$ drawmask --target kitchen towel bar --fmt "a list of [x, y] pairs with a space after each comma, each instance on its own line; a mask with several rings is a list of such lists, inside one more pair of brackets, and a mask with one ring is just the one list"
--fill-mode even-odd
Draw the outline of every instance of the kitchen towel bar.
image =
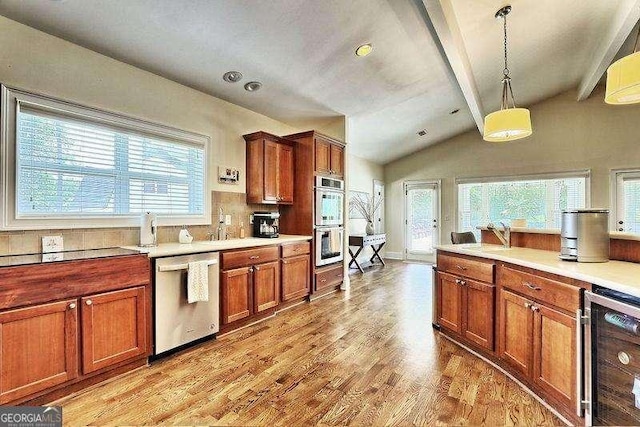
[[[188, 270], [188, 266], [187, 262], [182, 264], [168, 265], [162, 265], [158, 266], [158, 271], [160, 272], [175, 271], [184, 270]], [[210, 266], [218, 263], [218, 261], [216, 260], [211, 260], [207, 262], [207, 265]]]

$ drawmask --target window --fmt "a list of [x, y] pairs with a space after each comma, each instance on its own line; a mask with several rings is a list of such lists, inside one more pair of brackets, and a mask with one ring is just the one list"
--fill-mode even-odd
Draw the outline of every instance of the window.
[[588, 202], [589, 171], [574, 173], [525, 177], [492, 178], [484, 180], [458, 180], [458, 230], [476, 232], [476, 227], [493, 223], [497, 225], [502, 221], [509, 226], [514, 219], [525, 219], [528, 228], [549, 229], [559, 229], [561, 225], [561, 213], [563, 209], [587, 207]]
[[612, 206], [614, 206], [614, 211], [611, 216], [612, 220], [616, 223], [613, 229], [617, 231], [637, 234], [640, 233], [640, 170], [621, 170], [612, 172]]
[[3, 88], [3, 124], [4, 130], [3, 151], [7, 168], [13, 172], [4, 177], [3, 187], [10, 196], [3, 203], [3, 228], [48, 228], [78, 226], [85, 227], [138, 225], [141, 212], [151, 211], [158, 214], [161, 224], [208, 223], [210, 219], [206, 189], [206, 137], [13, 90]]

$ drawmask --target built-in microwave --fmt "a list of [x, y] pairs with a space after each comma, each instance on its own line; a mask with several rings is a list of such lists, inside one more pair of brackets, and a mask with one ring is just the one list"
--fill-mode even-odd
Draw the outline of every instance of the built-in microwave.
[[344, 181], [337, 179], [318, 176], [316, 180], [315, 226], [333, 226], [344, 225]]
[[315, 265], [318, 266], [326, 265], [338, 262], [344, 260], [344, 246], [343, 242], [344, 238], [344, 229], [341, 227], [318, 227], [315, 231], [315, 248], [316, 260]]

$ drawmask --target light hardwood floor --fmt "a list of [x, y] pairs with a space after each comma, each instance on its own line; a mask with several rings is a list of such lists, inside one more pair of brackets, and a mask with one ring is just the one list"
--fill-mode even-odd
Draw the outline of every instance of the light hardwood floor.
[[158, 425], [346, 425], [514, 425], [561, 425], [560, 420], [496, 369], [440, 336], [431, 326], [431, 266], [390, 261], [385, 269], [377, 267], [352, 276], [352, 290], [296, 307], [262, 323], [204, 344], [62, 401], [64, 422], [70, 425]]

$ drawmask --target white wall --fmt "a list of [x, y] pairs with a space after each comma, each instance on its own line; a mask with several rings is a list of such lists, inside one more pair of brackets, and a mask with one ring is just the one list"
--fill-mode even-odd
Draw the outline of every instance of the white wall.
[[[206, 135], [211, 138], [209, 165], [210, 169], [210, 190], [237, 192], [245, 193], [245, 143], [241, 135], [261, 130], [281, 135], [307, 129], [293, 127], [254, 112], [97, 53], [0, 16], [0, 83], [91, 106]], [[240, 169], [240, 183], [235, 185], [217, 183], [217, 170], [219, 165], [234, 167]], [[213, 80], [222, 76], [210, 76]]]
[[[384, 181], [384, 171], [383, 166], [353, 155], [348, 155], [346, 160], [347, 168], [347, 187], [349, 192], [354, 191], [360, 191], [369, 193], [372, 197], [373, 191], [373, 179]], [[362, 219], [349, 219], [347, 223], [347, 230], [348, 234], [365, 234], [366, 221]], [[364, 249], [362, 254], [358, 257], [359, 261], [365, 261], [369, 259], [373, 253], [371, 248]]]
[[574, 91], [567, 92], [530, 107], [534, 134], [528, 138], [508, 143], [487, 143], [475, 129], [388, 164], [384, 168], [386, 188], [386, 221], [388, 241], [387, 251], [400, 253], [403, 249], [402, 216], [398, 209], [403, 203], [402, 183], [407, 180], [442, 180], [442, 224], [440, 236], [441, 242], [448, 243], [450, 233], [456, 227], [455, 178], [544, 173], [587, 169], [591, 170], [591, 203], [593, 207], [609, 207], [609, 177], [610, 169], [640, 167], [640, 106], [608, 106], [603, 101], [604, 89], [599, 86], [588, 100], [578, 103]]

